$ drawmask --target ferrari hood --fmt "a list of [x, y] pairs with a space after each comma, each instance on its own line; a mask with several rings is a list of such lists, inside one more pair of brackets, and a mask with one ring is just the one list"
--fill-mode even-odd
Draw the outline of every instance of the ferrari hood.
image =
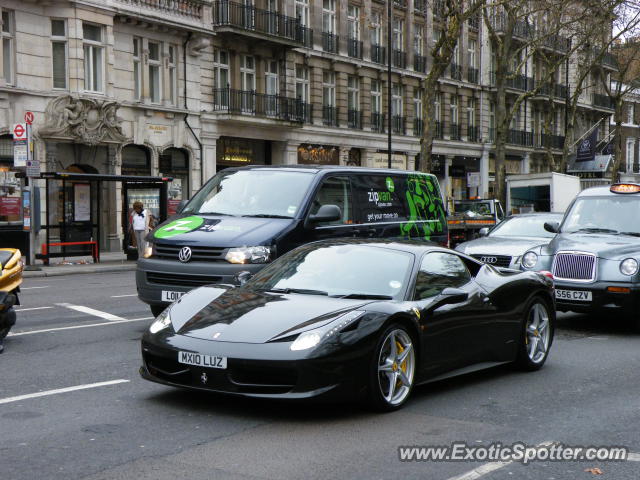
[[197, 289], [184, 296], [172, 306], [171, 317], [173, 328], [178, 334], [203, 339], [230, 342], [255, 343], [264, 343], [276, 337], [322, 326], [340, 315], [373, 301], [341, 299], [318, 295], [270, 293], [242, 288], [227, 288], [212, 286]]

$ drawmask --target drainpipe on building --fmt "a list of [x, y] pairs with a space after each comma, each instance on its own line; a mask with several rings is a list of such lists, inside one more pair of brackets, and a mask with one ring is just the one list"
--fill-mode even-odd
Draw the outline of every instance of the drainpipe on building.
[[187, 46], [192, 37], [192, 33], [189, 31], [187, 38], [183, 44], [183, 62], [184, 100], [184, 105], [185, 111], [184, 122], [187, 127], [198, 144], [200, 156], [200, 188], [204, 183], [204, 166], [203, 145], [191, 126], [188, 121], [189, 113], [188, 114], [187, 93], [188, 89], [187, 84]]

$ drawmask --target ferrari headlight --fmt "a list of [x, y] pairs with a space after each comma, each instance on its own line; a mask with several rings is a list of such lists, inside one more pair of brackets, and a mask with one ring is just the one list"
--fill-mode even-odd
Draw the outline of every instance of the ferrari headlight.
[[638, 271], [638, 267], [639, 267], [638, 263], [635, 259], [631, 258], [627, 258], [621, 262], [620, 266], [620, 270], [622, 274], [629, 276], [635, 275]]
[[533, 268], [536, 264], [538, 260], [538, 255], [535, 253], [530, 251], [530, 252], [525, 253], [522, 258], [522, 265], [526, 268]]
[[309, 332], [304, 332], [299, 335], [289, 348], [293, 351], [296, 351], [309, 349], [315, 347], [321, 341], [321, 336], [319, 332], [315, 331], [307, 331]]
[[167, 328], [171, 325], [170, 308], [166, 308], [154, 321], [149, 328], [150, 333], [155, 334]]
[[251, 247], [238, 247], [229, 249], [225, 257], [228, 262], [236, 264], [261, 263], [266, 263], [270, 261], [271, 257], [271, 249], [267, 246], [255, 246]]

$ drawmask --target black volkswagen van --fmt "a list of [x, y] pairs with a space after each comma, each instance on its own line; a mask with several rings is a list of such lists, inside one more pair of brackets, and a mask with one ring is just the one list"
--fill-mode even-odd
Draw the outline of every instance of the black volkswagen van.
[[149, 245], [143, 259], [138, 260], [136, 279], [139, 298], [150, 305], [155, 316], [169, 304], [191, 289], [213, 283], [234, 283], [236, 274], [242, 271], [256, 272], [277, 257], [298, 246], [313, 241], [340, 237], [409, 238], [447, 244], [448, 236], [445, 212], [438, 182], [434, 175], [416, 172], [354, 167], [302, 166], [251, 166], [223, 170], [209, 180], [183, 208], [180, 213], [160, 225], [148, 235]]

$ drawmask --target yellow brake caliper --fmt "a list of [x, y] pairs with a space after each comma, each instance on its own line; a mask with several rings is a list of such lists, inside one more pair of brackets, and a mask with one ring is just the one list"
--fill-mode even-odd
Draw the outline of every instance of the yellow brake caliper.
[[[406, 374], [407, 370], [407, 359], [405, 359], [399, 366], [402, 371]], [[396, 340], [396, 345], [398, 353], [399, 354], [400, 354], [405, 350], [403, 346], [397, 341]], [[398, 378], [396, 387], [400, 386], [399, 384], [403, 383]]]

